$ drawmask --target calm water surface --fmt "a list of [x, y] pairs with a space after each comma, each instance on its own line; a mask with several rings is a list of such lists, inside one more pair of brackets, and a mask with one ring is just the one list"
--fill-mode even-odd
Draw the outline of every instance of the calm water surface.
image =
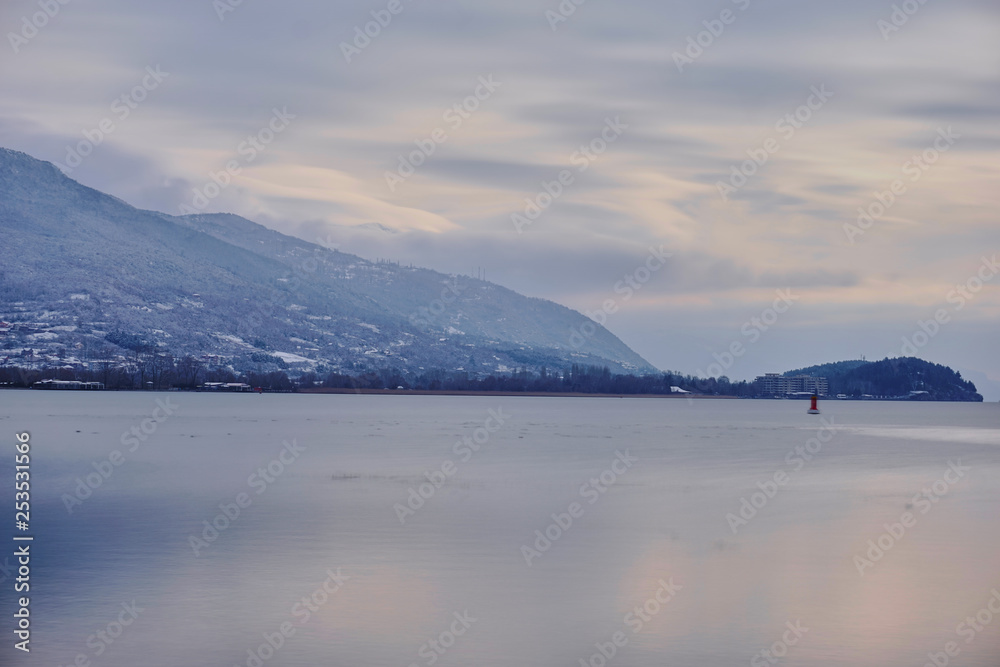
[[[5, 447], [0, 474], [12, 480], [14, 433], [32, 433], [32, 653], [14, 652], [10, 621], [4, 621], [0, 665], [69, 665], [80, 655], [100, 666], [417, 665], [633, 666], [774, 664], [791, 665], [918, 666], [953, 642], [960, 652], [950, 664], [981, 667], [1000, 666], [1000, 620], [986, 606], [1000, 585], [1000, 406], [994, 404], [824, 403], [822, 417], [807, 416], [803, 402], [779, 401], [382, 396], [230, 395], [0, 391], [0, 429]], [[96, 490], [79, 485], [96, 480], [114, 450], [123, 453]], [[178, 406], [161, 424], [147, 421], [160, 400]], [[14, 611], [9, 578], [3, 582], [4, 619]], [[218, 515], [239, 498], [245, 505], [232, 520]], [[12, 484], [3, 482], [5, 507], [13, 507]], [[134, 603], [134, 620], [121, 606]]]

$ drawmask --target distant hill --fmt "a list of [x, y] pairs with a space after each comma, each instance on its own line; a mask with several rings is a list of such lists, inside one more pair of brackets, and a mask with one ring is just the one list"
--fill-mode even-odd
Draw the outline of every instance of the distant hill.
[[957, 401], [982, 401], [975, 384], [962, 378], [961, 374], [948, 367], [912, 357], [904, 357], [871, 362], [858, 360], [829, 363], [785, 372], [785, 376], [804, 375], [828, 378], [830, 395], [845, 394], [852, 397], [867, 395], [886, 397], [902, 397], [911, 396], [916, 400]]
[[[237, 370], [359, 373], [370, 369], [395, 368], [405, 372], [436, 368], [479, 375], [517, 370], [562, 369], [574, 363], [604, 367], [618, 373], [645, 373], [657, 370], [607, 330], [577, 312], [550, 301], [527, 297], [487, 281], [388, 262], [375, 262], [278, 233], [236, 215], [173, 216], [134, 208], [119, 199], [76, 183], [52, 165], [19, 152], [0, 149], [0, 364], [36, 368], [126, 361], [138, 354], [192, 356], [202, 363]], [[582, 326], [593, 335], [572, 337]]]

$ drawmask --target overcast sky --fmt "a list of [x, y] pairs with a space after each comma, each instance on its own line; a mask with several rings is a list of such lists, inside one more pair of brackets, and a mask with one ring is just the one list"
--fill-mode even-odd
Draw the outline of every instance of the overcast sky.
[[[144, 208], [179, 214], [182, 207], [235, 212], [287, 233], [336, 244], [343, 250], [458, 273], [485, 270], [488, 280], [591, 313], [614, 301], [606, 326], [659, 368], [743, 378], [827, 361], [911, 354], [959, 368], [996, 401], [1000, 383], [1000, 268], [984, 262], [1000, 255], [1000, 6], [994, 1], [909, 0], [894, 13], [892, 2], [772, 0], [655, 1], [417, 0], [347, 2], [236, 0], [53, 2], [47, 17], [36, 0], [7, 0], [1, 5], [0, 144], [64, 165], [73, 178]], [[663, 269], [645, 272], [650, 247], [672, 255]], [[784, 313], [768, 312], [781, 289], [793, 298]], [[627, 274], [638, 286], [631, 295], [618, 284]], [[741, 354], [730, 362], [725, 353], [737, 341]], [[206, 188], [212, 173], [229, 186]], [[859, 225], [859, 206], [873, 215]], [[525, 198], [544, 205], [536, 214]]]

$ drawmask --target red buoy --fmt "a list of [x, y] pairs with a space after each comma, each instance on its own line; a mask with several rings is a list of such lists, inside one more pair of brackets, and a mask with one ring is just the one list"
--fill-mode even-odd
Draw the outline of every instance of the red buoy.
[[817, 395], [813, 394], [811, 398], [811, 406], [807, 413], [810, 414], [820, 414], [820, 412], [817, 405], [818, 399]]

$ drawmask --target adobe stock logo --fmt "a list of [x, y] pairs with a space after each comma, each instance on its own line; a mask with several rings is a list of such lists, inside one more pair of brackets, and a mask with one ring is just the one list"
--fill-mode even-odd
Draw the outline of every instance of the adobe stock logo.
[[[667, 606], [684, 587], [674, 582], [671, 576], [667, 582], [660, 577], [657, 581], [659, 588], [641, 605], [637, 605], [623, 616], [623, 624], [629, 628], [633, 634], [638, 634]], [[618, 630], [605, 642], [596, 642], [594, 646], [596, 650], [587, 657], [578, 659], [580, 667], [606, 667], [629, 642], [629, 637], [624, 630]]]
[[147, 440], [157, 432], [159, 425], [169, 419], [180, 406], [171, 402], [171, 397], [164, 400], [156, 399], [156, 406], [148, 417], [121, 434], [120, 441], [123, 447], [128, 446], [127, 452], [117, 449], [110, 452], [108, 456], [90, 463], [94, 471], [76, 479], [77, 484], [72, 493], [64, 493], [61, 498], [69, 515], [73, 514], [75, 506], [79, 506], [112, 477], [116, 469], [123, 465]]
[[782, 638], [774, 642], [766, 649], [762, 649], [750, 659], [751, 667], [765, 667], [778, 664], [788, 653], [789, 648], [795, 646], [810, 629], [801, 625], [801, 621], [797, 619], [794, 623], [787, 621], [785, 625], [786, 629], [782, 634]]
[[[705, 29], [692, 36], [687, 36], [687, 47], [682, 51], [674, 51], [672, 55], [673, 60], [679, 72], [683, 73], [685, 65], [693, 64], [697, 60], [723, 35], [728, 25], [735, 23], [739, 15], [730, 9], [723, 9], [719, 14], [717, 19], [705, 20], [701, 22]], [[741, 11], [746, 11], [751, 5], [752, 0], [732, 0], [733, 4], [737, 5]]]
[[[721, 180], [716, 182], [716, 187], [723, 201], [728, 202], [731, 196], [739, 191], [769, 161], [771, 156], [779, 152], [783, 146], [782, 141], [771, 135], [762, 142], [758, 148], [750, 148], [745, 151], [749, 158], [740, 163], [731, 165], [728, 183]], [[810, 93], [803, 104], [778, 119], [773, 127], [785, 142], [790, 141], [799, 129], [803, 128], [814, 116], [836, 94], [827, 88], [825, 84], [810, 87]]]
[[[542, 188], [532, 197], [526, 197], [523, 211], [512, 213], [510, 219], [518, 234], [522, 234], [525, 227], [531, 226], [536, 220], [576, 182], [576, 176], [568, 169], [562, 169], [552, 181], [541, 181]], [[613, 118], [607, 117], [604, 125], [597, 136], [593, 137], [589, 143], [581, 144], [569, 159], [570, 164], [576, 167], [579, 174], [584, 173], [609, 149], [610, 145], [618, 141], [630, 126], [621, 121], [619, 115]]]
[[[853, 562], [860, 576], [864, 577], [866, 569], [871, 568], [901, 541], [908, 531], [917, 525], [919, 517], [908, 509], [902, 513], [896, 523], [883, 523], [885, 531], [876, 538], [867, 541], [868, 550], [862, 554], [856, 554], [853, 558]], [[961, 459], [948, 462], [949, 467], [941, 477], [912, 497], [909, 504], [918, 510], [920, 515], [925, 515], [950, 492], [953, 486], [963, 479], [972, 468], [961, 464]]]
[[362, 26], [357, 24], [354, 28], [354, 37], [351, 43], [342, 40], [339, 47], [347, 63], [350, 63], [366, 49], [371, 45], [373, 40], [379, 37], [384, 29], [388, 28], [393, 21], [394, 17], [400, 14], [406, 9], [401, 0], [389, 0], [384, 9], [371, 10], [370, 14], [373, 19]]
[[[995, 252], [991, 258], [981, 257], [981, 264], [975, 274], [969, 277], [964, 283], [955, 285], [954, 289], [950, 290], [946, 296], [947, 303], [953, 306], [952, 310], [956, 313], [964, 308], [968, 302], [974, 299], [987, 283], [1000, 273], [1000, 266]], [[944, 308], [939, 308], [926, 320], [917, 320], [918, 329], [909, 336], [902, 336], [901, 356], [915, 356], [921, 348], [929, 344], [952, 318], [951, 314]]]
[[740, 328], [741, 334], [750, 339], [746, 345], [740, 340], [733, 340], [723, 353], [713, 352], [713, 357], [716, 362], [709, 365], [706, 373], [699, 368], [695, 373], [698, 378], [717, 378], [721, 376], [733, 366], [738, 358], [742, 357], [748, 350], [748, 345], [755, 343], [761, 338], [763, 332], [767, 331], [777, 323], [781, 315], [789, 311], [800, 297], [793, 295], [791, 288], [775, 290], [776, 297], [773, 301], [771, 306], [762, 310], [760, 314], [747, 320]]
[[23, 16], [21, 22], [21, 29], [18, 33], [8, 32], [8, 39], [15, 54], [19, 53], [22, 47], [39, 34], [40, 30], [47, 26], [60, 12], [63, 6], [67, 5], [72, 0], [38, 0], [37, 5], [42, 11], [35, 12], [31, 17]]
[[892, 33], [897, 32], [908, 23], [911, 17], [918, 13], [928, 0], [904, 0], [901, 5], [893, 4], [891, 13], [888, 20], [884, 19], [880, 19], [876, 22], [876, 26], [879, 30], [884, 40], [889, 41]]
[[[201, 556], [201, 551], [210, 547], [232, 524], [236, 522], [246, 509], [252, 505], [253, 500], [247, 492], [240, 492], [230, 501], [224, 500], [217, 505], [221, 511], [212, 518], [203, 520], [200, 536], [193, 533], [189, 535], [188, 542], [197, 558]], [[291, 443], [284, 441], [281, 448], [275, 458], [260, 467], [247, 478], [247, 486], [255, 490], [256, 496], [264, 493], [299, 457], [307, 448], [297, 444], [297, 439], [292, 439]]]
[[746, 526], [773, 499], [790, 483], [795, 474], [803, 469], [807, 463], [815, 459], [825, 445], [833, 440], [837, 433], [833, 418], [828, 420], [825, 417], [821, 419], [822, 427], [817, 430], [815, 435], [786, 453], [784, 461], [790, 470], [777, 469], [772, 476], [756, 483], [757, 490], [749, 494], [749, 500], [746, 496], [740, 497], [740, 505], [736, 512], [727, 513], [725, 518], [733, 534], [736, 535], [741, 527]]
[[[570, 530], [585, 513], [586, 509], [579, 501], [572, 501], [564, 512], [550, 514], [553, 522], [544, 528], [534, 531], [535, 539], [533, 545], [522, 544], [520, 549], [527, 565], [532, 567], [532, 560], [539, 558], [550, 549], [564, 534]], [[615, 452], [616, 457], [607, 468], [584, 483], [579, 490], [580, 498], [587, 498], [588, 504], [593, 505], [615, 484], [623, 474], [632, 468], [639, 460], [626, 449], [624, 453], [619, 450]]]
[[568, 21], [571, 16], [576, 13], [577, 7], [581, 6], [587, 2], [587, 0], [561, 0], [556, 10], [546, 10], [545, 16], [552, 31], [555, 32], [559, 24]]
[[[131, 115], [148, 97], [151, 92], [157, 89], [171, 73], [162, 71], [159, 64], [155, 66], [147, 66], [140, 82], [128, 91], [115, 98], [109, 108], [119, 123], [126, 121]], [[104, 140], [118, 129], [114, 118], [106, 116], [91, 129], [82, 130], [83, 140], [74, 145], [67, 145], [65, 164], [57, 163], [55, 165], [68, 175], [83, 162]]]
[[[877, 222], [882, 219], [895, 204], [909, 191], [907, 183], [903, 178], [897, 178], [883, 191], [873, 191], [873, 200], [866, 206], [858, 206], [856, 224], [844, 223], [843, 229], [849, 242], [854, 245], [858, 237], [862, 236]], [[954, 132], [950, 124], [947, 128], [939, 127], [933, 142], [920, 153], [915, 154], [900, 166], [901, 175], [908, 177], [908, 183], [916, 183], [921, 180], [927, 171], [940, 160], [943, 154], [948, 152], [962, 135]]]
[[237, 147], [236, 151], [243, 160], [231, 159], [217, 172], [209, 172], [209, 178], [198, 188], [194, 188], [190, 205], [185, 203], [179, 206], [181, 215], [197, 214], [206, 210], [212, 200], [216, 198], [232, 184], [234, 178], [242, 172], [244, 168], [249, 165], [283, 132], [287, 129], [296, 115], [288, 112], [287, 107], [280, 109], [274, 106], [270, 120], [255, 133], [247, 136]]
[[[401, 524], [405, 524], [407, 519], [415, 514], [453, 477], [460, 471], [460, 465], [449, 457], [433, 470], [424, 472], [425, 481], [414, 487], [409, 487], [405, 505], [399, 501], [392, 506]], [[501, 405], [496, 409], [488, 409], [488, 415], [480, 426], [454, 444], [451, 451], [460, 458], [460, 463], [466, 463], [489, 442], [493, 434], [502, 428], [509, 416], [503, 413], [503, 409]]]
[[666, 265], [667, 260], [671, 258], [673, 254], [665, 251], [665, 246], [660, 244], [659, 248], [648, 246], [649, 254], [644, 263], [638, 266], [631, 272], [624, 275], [622, 279], [615, 283], [614, 288], [615, 294], [621, 295], [621, 304], [617, 298], [605, 299], [600, 308], [595, 311], [587, 311], [583, 314], [590, 319], [577, 327], [570, 327], [569, 343], [573, 349], [578, 349], [597, 333], [597, 325], [605, 326], [608, 320], [608, 316], [618, 312], [622, 304], [627, 302], [650, 281], [653, 275]]
[[[395, 193], [397, 188], [413, 175], [436, 151], [438, 146], [447, 142], [450, 138], [449, 131], [442, 127], [437, 127], [424, 138], [412, 141], [416, 148], [408, 153], [398, 155], [398, 165], [395, 171], [386, 171], [384, 175], [387, 186], [391, 192]], [[478, 77], [477, 84], [471, 94], [454, 103], [443, 112], [441, 118], [449, 127], [451, 131], [457, 131], [503, 84], [494, 80], [493, 74]]]

